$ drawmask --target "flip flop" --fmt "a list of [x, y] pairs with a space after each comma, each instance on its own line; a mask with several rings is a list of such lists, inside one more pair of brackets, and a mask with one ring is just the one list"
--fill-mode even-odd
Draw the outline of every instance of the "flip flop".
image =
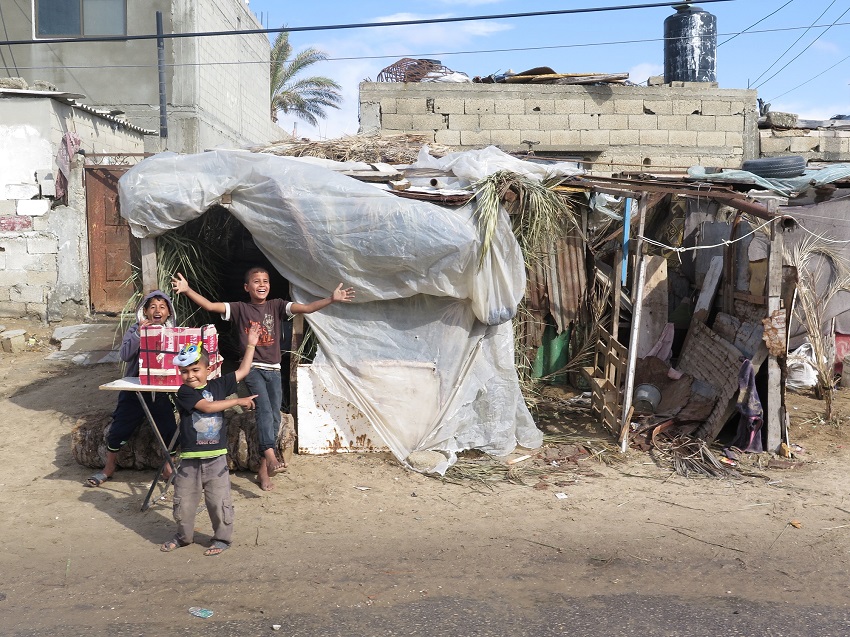
[[168, 541], [167, 541], [160, 546], [160, 551], [165, 552], [170, 552], [179, 548], [187, 546], [188, 545], [182, 543], [175, 537]]
[[212, 542], [208, 549], [202, 554], [205, 556], [215, 556], [219, 555], [230, 547], [230, 544], [217, 540]]
[[111, 479], [111, 477], [102, 472], [97, 472], [88, 478], [84, 484], [89, 487], [95, 488], [101, 486], [105, 482]]

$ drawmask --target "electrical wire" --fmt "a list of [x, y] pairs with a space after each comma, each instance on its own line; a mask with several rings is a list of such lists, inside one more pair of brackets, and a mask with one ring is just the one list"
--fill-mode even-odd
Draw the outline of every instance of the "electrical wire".
[[[327, 57], [324, 61], [352, 61], [386, 59], [398, 59], [403, 57], [424, 58], [432, 58], [456, 55], [469, 55], [487, 53], [517, 52], [564, 49], [661, 42], [685, 39], [689, 39], [689, 35], [676, 38], [653, 38], [597, 42], [592, 42], [530, 47], [519, 47], [477, 50], [447, 51], [420, 53], [388, 54], [383, 55]], [[268, 64], [267, 60], [255, 60], [224, 62], [197, 62], [175, 63], [166, 64], [165, 67], [253, 64]], [[109, 65], [97, 64], [99, 65], [84, 65], [62, 66], [63, 69], [120, 68], [155, 68], [157, 64], [143, 64]], [[811, 27], [800, 26], [748, 31], [745, 35], [751, 35], [792, 31], [813, 28]], [[44, 66], [22, 66], [17, 68], [21, 70], [44, 70], [55, 69], [57, 65], [46, 65]], [[735, 33], [721, 33], [717, 36], [734, 35], [740, 35], [746, 33], [743, 31]], [[850, 26], [850, 22], [840, 22], [833, 26]], [[825, 28], [830, 25], [815, 25], [815, 28]]]
[[835, 2], [837, 0], [833, 0], [830, 4], [813, 22], [783, 53], [766, 69], [753, 81], [753, 85], [757, 82], [777, 64], [778, 64], [781, 59], [806, 35], [831, 7]]
[[[607, 12], [677, 6], [681, 0], [631, 5], [623, 5], [518, 13], [485, 15], [376, 22], [297, 27], [284, 27], [268, 29], [245, 29], [226, 31], [134, 35], [69, 38], [47, 38], [32, 40], [0, 41], [0, 45], [58, 44], [92, 42], [122, 42], [134, 40], [147, 40], [238, 35], [305, 32], [398, 26], [405, 26], [522, 18]], [[702, 0], [703, 3], [731, 2], [735, 0]]]
[[725, 240], [720, 243], [709, 245], [703, 245], [688, 247], [676, 247], [667, 245], [644, 236], [637, 236], [642, 240], [648, 244], [652, 245], [677, 253], [681, 253], [701, 250], [710, 249], [732, 245], [758, 232], [768, 225], [772, 223], [780, 220], [780, 217], [775, 217], [764, 222], [764, 223], [738, 238], [730, 240]]
[[845, 62], [850, 59], [850, 55], [837, 62], [818, 74], [799, 84], [793, 88], [788, 90], [781, 94], [768, 100], [771, 102], [782, 97], [802, 87], [818, 78], [834, 68]]
[[754, 88], [759, 88], [774, 78], [780, 73], [788, 68], [788, 66], [796, 60], [821, 38], [825, 34], [845, 15], [850, 12], [850, 8], [848, 8], [828, 27], [823, 31], [811, 42], [782, 68]]
[[759, 24], [765, 20], [771, 17], [777, 13], [784, 8], [791, 4], [795, 0], [788, 0], [785, 4], [780, 7], [769, 14], [765, 16], [742, 31], [735, 34], [730, 37], [717, 45], [719, 47], [725, 44], [734, 39], [740, 35], [749, 31], [753, 27]]

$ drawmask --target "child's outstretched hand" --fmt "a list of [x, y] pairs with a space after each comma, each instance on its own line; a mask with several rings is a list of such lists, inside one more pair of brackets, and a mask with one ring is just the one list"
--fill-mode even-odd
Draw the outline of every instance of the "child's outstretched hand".
[[179, 294], [184, 293], [190, 289], [188, 281], [184, 278], [182, 274], [178, 272], [175, 276], [172, 277], [171, 282], [172, 288], [175, 293], [179, 295]]
[[340, 283], [333, 293], [332, 298], [334, 302], [349, 302], [353, 301], [355, 295], [353, 287], [343, 289], [343, 283]]
[[247, 344], [256, 346], [259, 340], [260, 332], [260, 327], [258, 323], [252, 323], [252, 324], [248, 331], [247, 336]]
[[255, 405], [253, 399], [257, 397], [257, 395], [253, 395], [248, 397], [243, 398], [239, 398], [236, 400], [236, 404], [241, 407], [250, 411], [255, 409]]

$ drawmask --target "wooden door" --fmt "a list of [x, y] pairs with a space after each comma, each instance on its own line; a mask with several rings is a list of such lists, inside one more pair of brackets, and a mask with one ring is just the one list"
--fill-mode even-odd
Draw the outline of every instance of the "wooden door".
[[133, 285], [125, 285], [133, 271], [133, 265], [138, 267], [140, 263], [139, 241], [131, 235], [129, 225], [119, 214], [118, 180], [128, 167], [115, 166], [93, 166], [85, 168], [88, 228], [90, 295], [93, 312], [115, 313], [121, 311], [134, 290]]

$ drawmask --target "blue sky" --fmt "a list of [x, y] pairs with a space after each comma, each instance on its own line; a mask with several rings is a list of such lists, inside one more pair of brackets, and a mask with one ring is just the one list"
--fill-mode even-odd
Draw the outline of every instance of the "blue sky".
[[[322, 139], [357, 132], [357, 85], [403, 56], [438, 57], [444, 65], [472, 76], [546, 65], [561, 73], [582, 72], [630, 72], [632, 81], [639, 82], [663, 72], [663, 20], [674, 11], [667, 7], [613, 12], [416, 26], [294, 33], [289, 37], [296, 50], [313, 45], [334, 58], [346, 58], [314, 65], [314, 74], [331, 77], [343, 86], [344, 105], [315, 128], [299, 120], [297, 134]], [[793, 89], [850, 55], [850, 23], [850, 0], [794, 0], [755, 27], [752, 31], [775, 30], [768, 33], [743, 33], [718, 48], [718, 80], [722, 88], [742, 88], [758, 85], [759, 96], [772, 103], [772, 109], [798, 113], [802, 118], [821, 119], [850, 112], [850, 58], [800, 88]], [[423, 0], [408, 5], [375, 0], [335, 1], [250, 0], [250, 7], [269, 26], [301, 26], [526, 12], [645, 3], [652, 0]], [[719, 44], [786, 4], [789, 0], [734, 0], [699, 5], [717, 16]], [[631, 40], [656, 41], [503, 52], [460, 52], [622, 42]], [[290, 133], [296, 120], [284, 115], [279, 124]], [[835, 23], [834, 27], [791, 30], [777, 30]], [[800, 41], [780, 60], [780, 56], [800, 37]], [[364, 59], [372, 56], [388, 56], [380, 59]]]

